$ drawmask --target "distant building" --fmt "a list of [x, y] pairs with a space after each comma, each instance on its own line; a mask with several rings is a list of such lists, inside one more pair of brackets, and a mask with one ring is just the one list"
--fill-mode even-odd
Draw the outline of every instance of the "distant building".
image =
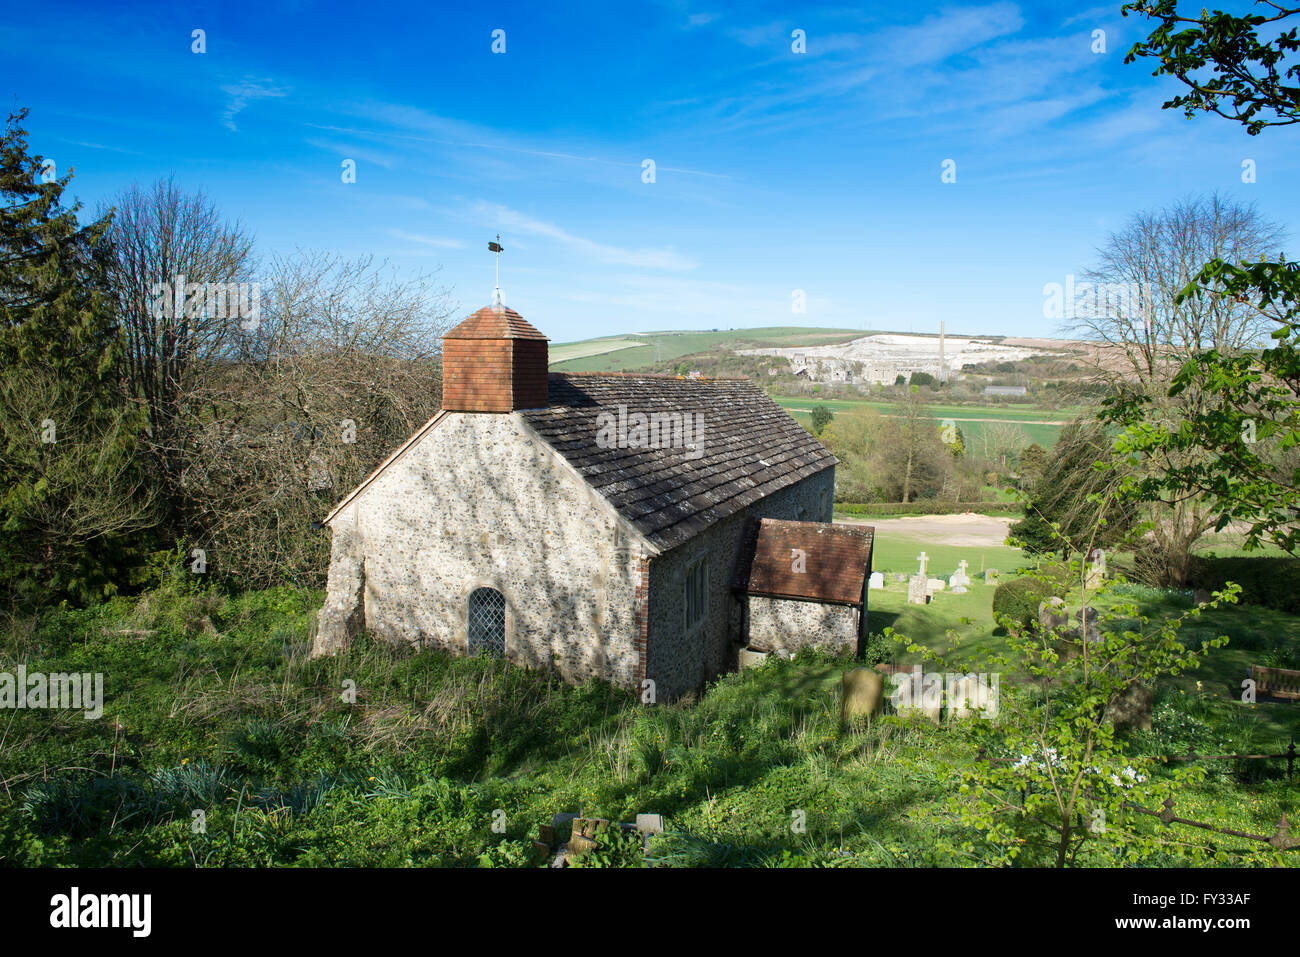
[[984, 395], [999, 396], [1023, 396], [1027, 394], [1027, 388], [1024, 386], [986, 386], [983, 391]]

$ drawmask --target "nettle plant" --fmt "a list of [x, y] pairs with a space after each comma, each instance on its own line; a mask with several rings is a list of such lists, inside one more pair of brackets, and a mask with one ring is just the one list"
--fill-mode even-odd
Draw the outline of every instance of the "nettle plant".
[[[1132, 808], [1156, 809], [1179, 789], [1202, 779], [1206, 771], [1193, 765], [1168, 773], [1154, 774], [1155, 759], [1130, 753], [1116, 727], [1159, 679], [1197, 669], [1210, 650], [1228, 643], [1226, 635], [1202, 642], [1199, 648], [1187, 648], [1178, 638], [1183, 623], [1224, 602], [1235, 602], [1238, 586], [1231, 584], [1211, 600], [1176, 616], [1146, 617], [1135, 602], [1126, 602], [1114, 592], [1122, 577], [1089, 587], [1085, 563], [1075, 558], [1068, 564], [1077, 586], [1067, 590], [1080, 609], [1093, 609], [1077, 616], [1058, 613], [1049, 627], [1034, 627], [1006, 639], [1006, 651], [984, 653], [962, 662], [913, 643], [908, 649], [944, 672], [989, 672], [1002, 674], [1000, 699], [994, 719], [978, 714], [962, 728], [980, 755], [974, 763], [949, 765], [961, 783], [948, 805], [964, 826], [979, 832], [984, 840], [958, 839], [953, 851], [985, 865], [1070, 866], [1173, 856], [1190, 862], [1214, 856], [1207, 847], [1189, 841]], [[1059, 591], [1059, 573], [1051, 573]]]

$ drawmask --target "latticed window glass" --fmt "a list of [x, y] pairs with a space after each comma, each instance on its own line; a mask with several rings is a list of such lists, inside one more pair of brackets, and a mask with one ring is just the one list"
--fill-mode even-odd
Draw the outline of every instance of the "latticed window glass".
[[494, 657], [502, 657], [505, 653], [505, 599], [500, 592], [492, 588], [477, 588], [469, 596], [468, 621], [468, 650], [471, 655], [486, 653]]
[[684, 587], [685, 629], [689, 631], [701, 623], [707, 614], [708, 604], [708, 578], [707, 555], [698, 559], [686, 568]]

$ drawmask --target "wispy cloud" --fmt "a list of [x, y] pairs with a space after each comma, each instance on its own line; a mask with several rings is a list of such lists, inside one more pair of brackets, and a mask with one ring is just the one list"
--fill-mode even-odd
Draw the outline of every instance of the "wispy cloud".
[[464, 248], [466, 244], [461, 240], [430, 236], [407, 232], [396, 229], [389, 229], [388, 234], [395, 238], [427, 246], [443, 248]]
[[477, 214], [493, 217], [502, 228], [551, 240], [603, 264], [678, 271], [686, 271], [696, 268], [698, 263], [683, 256], [671, 248], [628, 248], [601, 243], [573, 234], [554, 224], [538, 220], [499, 204], [480, 202], [474, 207]]
[[354, 144], [316, 138], [310, 138], [305, 142], [311, 146], [342, 157], [356, 160], [390, 169], [394, 167], [394, 159], [390, 155], [359, 147]]
[[[343, 127], [331, 125], [309, 124], [325, 130], [382, 141], [422, 142], [461, 149], [480, 150], [574, 163], [640, 170], [643, 157], [639, 152], [629, 159], [620, 159], [535, 144], [521, 143], [519, 139], [489, 128], [476, 126], [400, 104], [363, 103], [349, 109], [355, 113], [387, 125], [388, 129], [372, 127]], [[709, 178], [730, 179], [730, 175], [690, 167], [658, 164], [656, 170]]]
[[288, 89], [272, 85], [272, 81], [267, 79], [246, 78], [238, 83], [223, 85], [220, 90], [228, 96], [227, 104], [222, 114], [222, 123], [230, 130], [237, 131], [235, 117], [245, 109], [251, 101], [268, 98], [281, 98], [288, 95]]

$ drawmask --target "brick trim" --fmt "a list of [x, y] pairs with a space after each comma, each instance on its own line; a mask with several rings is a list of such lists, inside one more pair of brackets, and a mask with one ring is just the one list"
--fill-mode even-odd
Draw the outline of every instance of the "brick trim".
[[641, 693], [644, 680], [647, 676], [648, 664], [648, 640], [650, 609], [650, 559], [644, 558], [639, 561], [639, 580], [635, 592], [635, 623], [636, 629], [633, 642], [637, 655], [637, 662], [635, 676], [637, 694]]

